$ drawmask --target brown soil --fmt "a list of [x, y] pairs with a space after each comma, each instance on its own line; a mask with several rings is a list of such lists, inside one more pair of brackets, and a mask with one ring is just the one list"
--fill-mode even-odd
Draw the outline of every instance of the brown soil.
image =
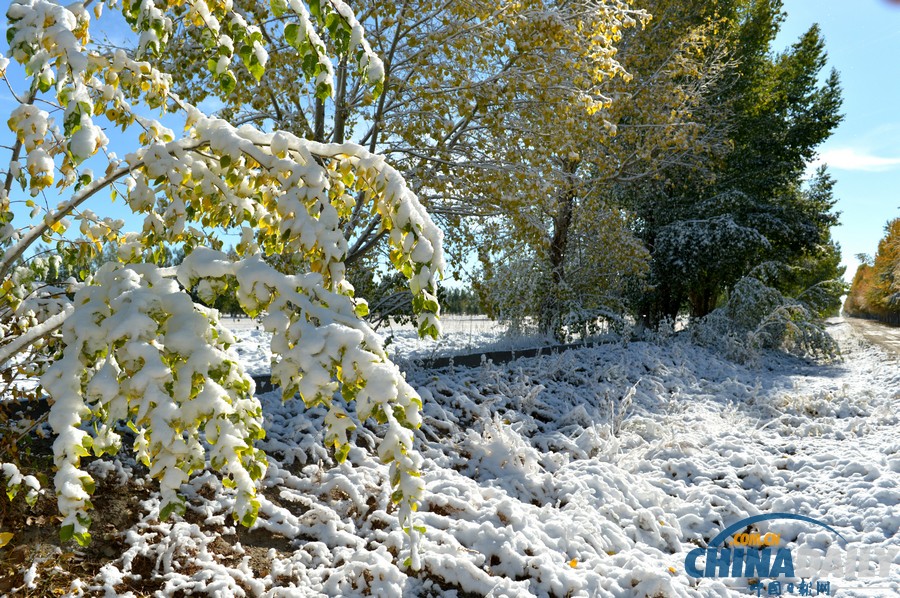
[[[63, 595], [74, 580], [79, 579], [89, 585], [105, 564], [118, 562], [128, 547], [124, 540], [126, 531], [135, 527], [146, 514], [139, 503], [149, 498], [151, 482], [146, 487], [130, 481], [123, 485], [118, 484], [113, 474], [107, 479], [96, 479], [97, 487], [92, 499], [91, 543], [83, 548], [73, 541], [62, 543], [59, 537], [59, 517], [53, 489], [49, 442], [35, 446], [20, 463], [22, 473], [40, 476], [44, 493], [33, 507], [27, 506], [21, 494], [10, 501], [5, 493], [0, 493], [0, 530], [13, 533], [12, 541], [0, 550], [0, 597], [42, 598]], [[280, 554], [294, 552], [290, 540], [262, 529], [248, 530], [236, 525], [236, 535], [216, 538], [208, 548], [218, 561], [227, 566], [236, 566], [248, 555], [250, 568], [258, 578], [269, 574], [270, 560], [267, 553], [273, 548]], [[150, 596], [163, 587], [163, 582], [154, 559], [139, 555], [133, 559], [130, 572], [124, 583], [115, 588], [118, 593], [132, 592], [138, 596]], [[35, 588], [25, 588], [25, 572], [36, 562]], [[206, 528], [201, 521], [193, 520], [190, 508], [184, 518]], [[239, 541], [244, 551], [239, 554], [233, 547]], [[193, 572], [185, 568], [180, 572], [189, 575]]]

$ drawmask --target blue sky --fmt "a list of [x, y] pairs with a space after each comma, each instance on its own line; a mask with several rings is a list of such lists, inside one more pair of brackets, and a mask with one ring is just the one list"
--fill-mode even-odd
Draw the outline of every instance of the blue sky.
[[839, 71], [842, 85], [844, 120], [834, 134], [820, 149], [820, 160], [827, 164], [836, 184], [837, 209], [842, 212], [840, 226], [833, 230], [834, 238], [840, 243], [849, 282], [858, 263], [854, 256], [859, 253], [874, 254], [888, 220], [900, 216], [900, 78], [900, 3], [886, 0], [785, 0], [784, 8], [788, 15], [777, 41], [778, 49], [787, 47], [814, 23], [818, 23], [824, 35], [829, 59], [828, 64]]

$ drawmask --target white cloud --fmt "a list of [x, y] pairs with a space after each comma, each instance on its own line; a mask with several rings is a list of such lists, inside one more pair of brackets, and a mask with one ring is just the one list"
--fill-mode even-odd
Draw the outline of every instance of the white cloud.
[[842, 170], [876, 172], [892, 170], [900, 167], [900, 157], [884, 157], [874, 155], [866, 151], [853, 148], [838, 148], [824, 151], [809, 167], [813, 169], [823, 164], [827, 164], [831, 169]]

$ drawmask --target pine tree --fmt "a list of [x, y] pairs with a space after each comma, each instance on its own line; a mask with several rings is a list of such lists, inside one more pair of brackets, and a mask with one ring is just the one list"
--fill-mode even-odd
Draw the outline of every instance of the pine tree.
[[[777, 56], [769, 52], [782, 18], [780, 1], [754, 0], [722, 4], [722, 33], [734, 56], [727, 73], [708, 89], [708, 100], [718, 105], [719, 126], [710, 126], [724, 136], [719, 146], [732, 148], [707, 163], [707, 169], [673, 166], [656, 179], [623, 186], [618, 192], [623, 202], [638, 214], [637, 232], [652, 254], [648, 290], [635, 300], [635, 311], [652, 327], [665, 317], [674, 318], [685, 305], [694, 317], [701, 317], [713, 310], [731, 286], [761, 263], [775, 261], [794, 267], [822, 254], [830, 244], [829, 228], [836, 223], [831, 180], [822, 171], [805, 187], [803, 181], [806, 164], [814, 158], [816, 148], [840, 122], [840, 86], [834, 71], [820, 85], [818, 77], [827, 60], [819, 28], [813, 25], [792, 47]], [[836, 267], [821, 275], [833, 278], [840, 276]]]

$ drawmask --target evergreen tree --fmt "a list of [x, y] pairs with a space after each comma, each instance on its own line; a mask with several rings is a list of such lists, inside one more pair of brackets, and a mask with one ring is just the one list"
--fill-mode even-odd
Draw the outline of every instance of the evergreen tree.
[[[829, 230], [837, 221], [830, 177], [822, 170], [806, 185], [803, 180], [806, 164], [814, 158], [816, 147], [826, 139], [841, 120], [839, 76], [833, 71], [820, 85], [819, 75], [827, 60], [819, 27], [813, 26], [786, 51], [775, 56], [769, 51], [783, 17], [779, 0], [750, 0], [733, 4], [723, 2], [723, 29], [734, 56], [727, 75], [709, 89], [708, 101], [719, 105], [717, 130], [724, 134], [723, 144], [732, 148], [712, 161], [704, 171], [678, 165], [668, 169], [655, 180], [623, 185], [617, 191], [621, 200], [638, 214], [636, 231], [651, 252], [650, 289], [637, 297], [634, 308], [647, 324], [654, 326], [664, 317], [674, 318], [685, 305], [693, 316], [701, 317], [713, 310], [731, 286], [761, 263], [775, 261], [790, 267], [817, 261], [821, 278], [804, 280], [812, 284], [839, 277]], [[790, 292], [800, 279], [784, 276], [782, 291]], [[770, 284], [781, 285], [777, 276]]]

